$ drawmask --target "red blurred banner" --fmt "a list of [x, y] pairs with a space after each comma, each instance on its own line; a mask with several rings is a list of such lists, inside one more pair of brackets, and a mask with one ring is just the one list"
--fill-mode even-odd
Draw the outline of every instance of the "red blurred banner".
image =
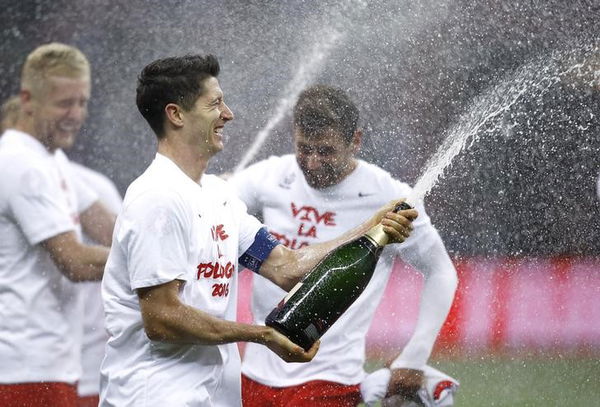
[[[459, 276], [459, 285], [453, 305], [437, 342], [438, 349], [468, 350], [531, 349], [600, 349], [600, 258], [543, 258], [487, 259], [454, 259]], [[377, 349], [401, 349], [413, 331], [418, 311], [418, 304], [422, 283], [422, 276], [402, 262], [397, 262], [369, 332], [366, 347]], [[249, 287], [252, 273], [244, 272], [240, 274], [240, 304], [238, 315], [242, 321], [251, 322], [249, 307]]]

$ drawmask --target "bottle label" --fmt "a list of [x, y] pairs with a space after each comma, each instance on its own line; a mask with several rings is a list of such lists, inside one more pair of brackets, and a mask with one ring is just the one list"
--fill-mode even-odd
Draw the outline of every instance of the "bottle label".
[[292, 288], [284, 298], [283, 301], [284, 304], [287, 303], [287, 302], [297, 290], [301, 288], [303, 284], [302, 282], [299, 282]]
[[313, 342], [320, 338], [321, 334], [321, 333], [313, 323], [310, 323], [304, 330], [304, 332], [308, 338], [310, 338]]

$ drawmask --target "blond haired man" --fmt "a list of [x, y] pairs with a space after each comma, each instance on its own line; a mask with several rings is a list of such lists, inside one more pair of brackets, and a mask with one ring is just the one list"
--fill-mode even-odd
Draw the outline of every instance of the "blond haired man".
[[82, 229], [96, 241], [106, 245], [110, 242], [114, 218], [97, 199], [96, 194], [79, 181], [62, 149], [72, 144], [87, 115], [87, 104], [90, 94], [90, 66], [85, 56], [73, 47], [56, 42], [38, 47], [26, 59], [21, 76], [20, 109], [16, 123], [5, 131], [0, 139], [0, 171], [3, 175], [0, 191], [0, 234], [3, 238], [0, 244], [0, 330], [0, 400], [1, 406], [75, 406], [77, 401], [76, 383], [80, 375], [80, 357], [82, 320], [82, 307], [79, 292], [74, 282], [100, 280], [108, 253], [107, 247], [83, 245], [80, 239]]

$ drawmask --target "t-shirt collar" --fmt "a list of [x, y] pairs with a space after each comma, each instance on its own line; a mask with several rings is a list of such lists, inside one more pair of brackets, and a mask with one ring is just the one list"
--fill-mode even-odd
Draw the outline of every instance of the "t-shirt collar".
[[157, 152], [155, 158], [155, 162], [159, 165], [167, 168], [167, 170], [177, 174], [178, 177], [182, 177], [198, 187], [202, 187], [201, 183], [193, 180], [186, 174], [183, 171], [175, 162], [168, 157], [164, 155]]

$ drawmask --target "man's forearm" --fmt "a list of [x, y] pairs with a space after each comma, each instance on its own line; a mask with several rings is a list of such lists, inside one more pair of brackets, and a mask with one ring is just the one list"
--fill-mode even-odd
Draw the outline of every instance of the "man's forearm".
[[80, 242], [74, 232], [69, 231], [45, 240], [41, 244], [49, 253], [53, 261], [59, 270], [69, 279], [76, 282], [83, 281], [96, 281], [101, 280], [103, 274], [104, 268], [109, 252], [108, 248], [101, 246], [97, 246], [85, 245]]
[[218, 318], [183, 303], [169, 305], [162, 305], [160, 312], [150, 312], [145, 315], [144, 324], [146, 333], [150, 339], [170, 343], [188, 344], [215, 345], [242, 341], [255, 342], [261, 343], [266, 334], [267, 327], [243, 324]]
[[137, 289], [138, 296], [146, 335], [152, 340], [178, 344], [195, 344], [211, 346], [242, 341], [247, 342], [255, 342], [266, 346], [287, 362], [305, 362], [311, 360], [318, 349], [316, 344], [308, 353], [271, 327], [244, 324], [220, 319], [203, 311], [185, 304], [180, 300], [179, 295], [184, 282], [179, 279], [161, 285]]
[[85, 233], [95, 242], [108, 247], [112, 244], [112, 235], [116, 219], [116, 215], [109, 211], [104, 205], [99, 202], [95, 202], [86, 210], [80, 214], [80, 219], [82, 227]]
[[337, 238], [324, 242], [308, 246], [295, 250], [288, 249], [280, 245], [273, 250], [261, 267], [260, 274], [267, 278], [283, 289], [288, 291], [307, 273], [314, 268], [323, 257], [337, 247], [361, 236], [374, 226], [381, 223], [385, 231], [394, 241], [401, 242], [409, 235], [412, 228], [410, 221], [417, 217], [417, 212], [412, 209], [398, 213], [390, 213], [400, 201], [392, 201], [380, 209], [370, 218], [358, 226], [346, 232]]
[[426, 364], [436, 339], [450, 309], [458, 283], [456, 271], [437, 233], [432, 238], [434, 243], [428, 248], [427, 255], [423, 254], [420, 262], [413, 259], [412, 264], [425, 275], [425, 281], [421, 297], [419, 313], [414, 333], [398, 358], [392, 363], [392, 367], [404, 367], [417, 369]]
[[180, 293], [185, 283], [181, 280], [174, 280], [164, 284], [136, 289], [138, 296], [145, 332], [150, 339], [169, 343], [215, 345], [239, 341], [256, 340], [262, 334], [259, 328], [220, 319], [207, 313], [183, 303], [180, 298]]
[[68, 267], [70, 275], [67, 277], [73, 281], [98, 281], [102, 279], [107, 258], [109, 253], [109, 248], [102, 246], [95, 246], [83, 245], [81, 251], [81, 256], [74, 259], [73, 264]]
[[288, 292], [305, 274], [306, 274], [314, 268], [326, 255], [337, 247], [361, 236], [378, 223], [378, 219], [374, 216], [356, 227], [346, 232], [342, 235], [334, 239], [328, 241], [307, 246], [296, 250], [292, 250], [282, 246], [275, 248], [272, 253], [263, 264], [260, 270], [260, 274]]

